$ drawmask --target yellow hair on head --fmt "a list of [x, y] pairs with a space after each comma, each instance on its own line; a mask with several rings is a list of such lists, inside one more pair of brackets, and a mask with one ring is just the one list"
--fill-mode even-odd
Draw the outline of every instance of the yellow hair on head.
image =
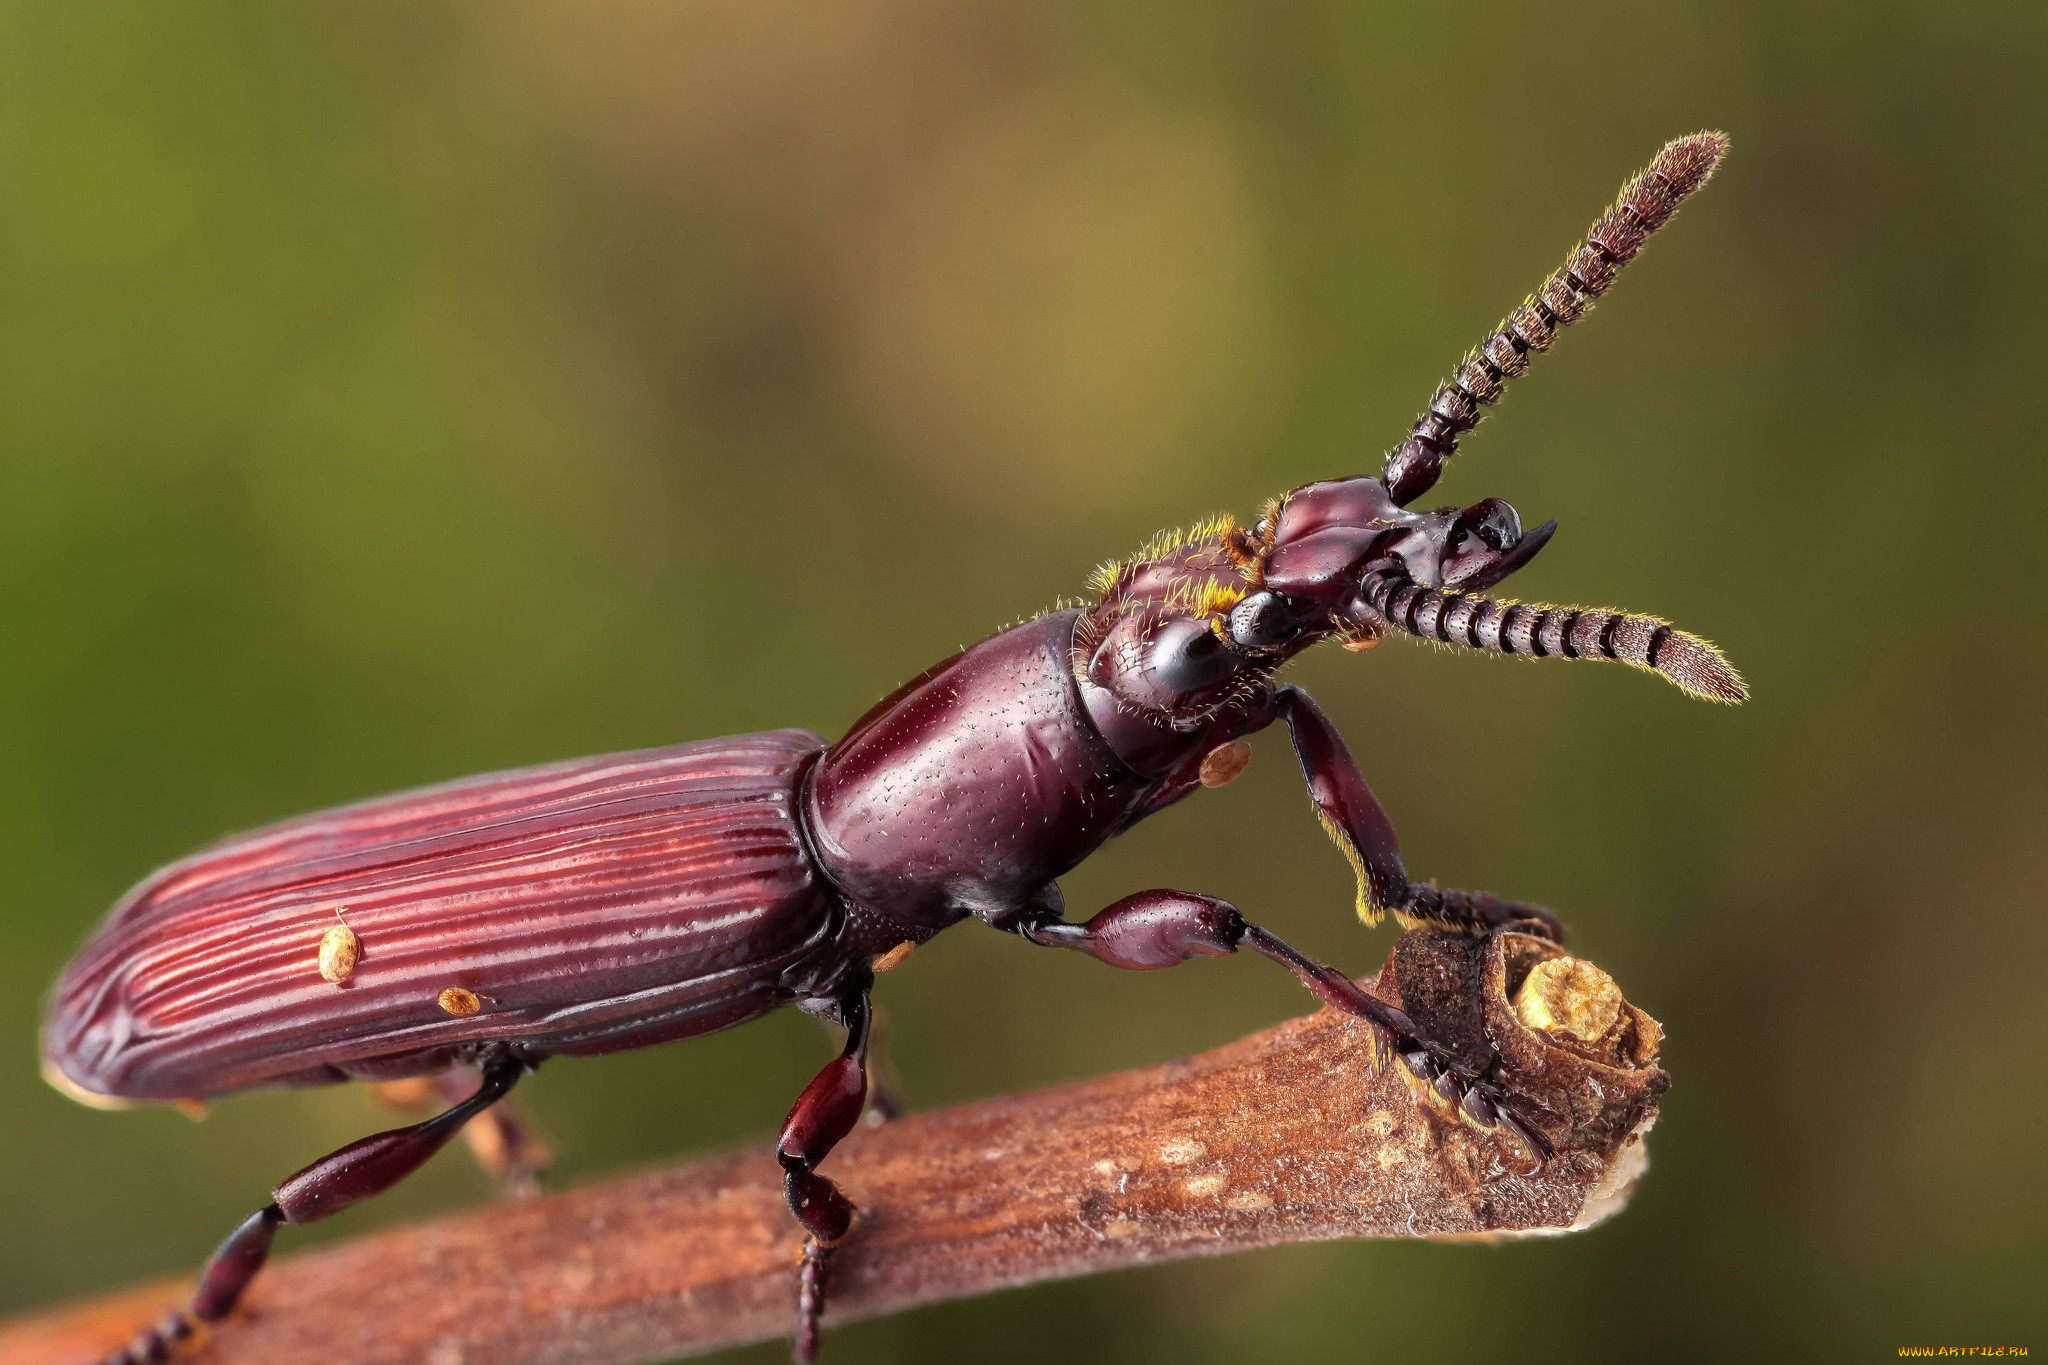
[[1211, 577], [1182, 580], [1174, 584], [1161, 603], [1167, 611], [1192, 617], [1216, 619], [1226, 615], [1245, 595], [1244, 584], [1218, 582]]
[[1233, 515], [1225, 513], [1210, 517], [1185, 528], [1173, 528], [1156, 533], [1133, 554], [1123, 559], [1102, 563], [1090, 576], [1087, 584], [1100, 600], [1112, 594], [1126, 575], [1142, 565], [1165, 558], [1191, 545], [1213, 544], [1222, 550], [1238, 525]]

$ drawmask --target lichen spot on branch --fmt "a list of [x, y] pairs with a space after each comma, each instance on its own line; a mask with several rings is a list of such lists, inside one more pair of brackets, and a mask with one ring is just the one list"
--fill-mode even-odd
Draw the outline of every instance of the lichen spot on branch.
[[1603, 970], [1589, 962], [1565, 955], [1535, 964], [1513, 1000], [1513, 1008], [1520, 1021], [1530, 1029], [1595, 1050], [1606, 1048], [1612, 1042], [1621, 1022], [1624, 999], [1616, 982]]

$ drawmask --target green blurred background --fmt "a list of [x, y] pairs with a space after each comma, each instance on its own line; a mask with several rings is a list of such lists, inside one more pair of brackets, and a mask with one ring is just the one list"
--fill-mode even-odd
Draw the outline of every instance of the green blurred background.
[[[1671, 135], [1715, 125], [1735, 136], [1724, 173], [1467, 445], [1441, 495], [1501, 495], [1564, 530], [1517, 590], [1659, 612], [1724, 644], [1755, 686], [1749, 707], [1716, 710], [1627, 670], [1508, 663], [1405, 646], [1307, 659], [1295, 672], [1344, 726], [1423, 875], [1547, 902], [1669, 1032], [1670, 1095], [1635, 1206], [1592, 1235], [1503, 1248], [1346, 1244], [1296, 1247], [1015, 1292], [834, 1331], [832, 1361], [1872, 1359], [1910, 1343], [2047, 1343], [2048, 1083], [2039, 1008], [2048, 961], [2041, 437], [2048, 13], [2041, 5], [1584, 5], [808, 4], [0, 6], [0, 1062], [0, 1310], [192, 1267], [277, 1176], [385, 1120], [353, 1089], [226, 1101], [199, 1127], [172, 1112], [90, 1113], [36, 1079], [34, 1037], [46, 985], [113, 898], [148, 869], [226, 831], [407, 785], [560, 757], [796, 723], [832, 733], [928, 661], [1050, 601], [1151, 531], [1324, 476], [1372, 471], [1453, 359], [1544, 275], [1626, 176]], [[938, 940], [880, 990], [910, 1103], [926, 1107], [1190, 1053], [1305, 1009], [1285, 974], [1234, 961], [1129, 978], [968, 927]], [[1158, 883], [1223, 894], [1317, 954], [1364, 972], [1392, 941], [1352, 921], [1348, 870], [1312, 820], [1286, 743], [1267, 738], [1246, 780], [1149, 823], [1066, 881], [1077, 910]], [[688, 1046], [549, 1068], [522, 1091], [572, 1179], [764, 1139], [829, 1045], [793, 1013]], [[484, 1198], [482, 1178], [450, 1156], [385, 1200], [288, 1241], [298, 1247]]]

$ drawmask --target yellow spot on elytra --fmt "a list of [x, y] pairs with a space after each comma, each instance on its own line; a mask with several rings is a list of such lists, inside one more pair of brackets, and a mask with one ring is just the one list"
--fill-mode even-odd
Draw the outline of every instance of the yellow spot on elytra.
[[1120, 1218], [1108, 1223], [1103, 1229], [1104, 1235], [1112, 1239], [1121, 1239], [1136, 1235], [1140, 1229], [1135, 1220]]
[[873, 960], [870, 969], [874, 974], [880, 974], [891, 970], [901, 965], [911, 954], [917, 945], [915, 941], [905, 940]]
[[[1224, 558], [1230, 559], [1227, 549], [1237, 528], [1235, 518], [1228, 514], [1221, 514], [1189, 527], [1162, 531], [1151, 538], [1130, 557], [1102, 564], [1092, 573], [1088, 586], [1099, 600], [1108, 598], [1129, 575], [1141, 566], [1163, 558], [1187, 546], [1212, 542]], [[1193, 615], [1212, 615], [1218, 610], [1226, 610], [1243, 596], [1243, 588], [1229, 585], [1214, 585], [1198, 589], [1184, 586], [1182, 599], [1174, 606], [1195, 607], [1192, 595], [1199, 595], [1201, 609], [1188, 611]]]
[[1398, 1125], [1399, 1119], [1389, 1110], [1374, 1110], [1365, 1121], [1364, 1126], [1368, 1134], [1375, 1138], [1384, 1138], [1390, 1135]]
[[342, 918], [341, 909], [337, 906], [335, 913], [338, 923], [326, 929], [321, 938], [318, 949], [317, 962], [320, 975], [331, 984], [343, 985], [351, 980], [361, 956], [361, 941]]
[[1224, 1206], [1232, 1211], [1244, 1213], [1257, 1212], [1272, 1208], [1274, 1200], [1264, 1192], [1255, 1190], [1244, 1190], [1233, 1193], [1223, 1200]]
[[441, 1009], [452, 1016], [471, 1016], [479, 1013], [482, 1007], [480, 997], [474, 992], [460, 986], [449, 986], [438, 993], [437, 1002]]
[[1228, 1185], [1228, 1178], [1219, 1172], [1192, 1178], [1185, 1182], [1183, 1187], [1190, 1196], [1201, 1198], [1214, 1196], [1222, 1192]]
[[1407, 1159], [1407, 1153], [1400, 1148], [1391, 1146], [1381, 1148], [1377, 1154], [1378, 1163], [1385, 1169], [1391, 1169], [1404, 1163]]
[[1176, 1138], [1168, 1141], [1161, 1146], [1158, 1154], [1161, 1161], [1169, 1165], [1186, 1165], [1200, 1158], [1206, 1151], [1205, 1145], [1199, 1141], [1189, 1138]]

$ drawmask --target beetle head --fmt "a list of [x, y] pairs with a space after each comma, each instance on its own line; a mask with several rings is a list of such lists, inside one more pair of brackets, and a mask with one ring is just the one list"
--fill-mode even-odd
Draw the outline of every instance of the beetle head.
[[1431, 490], [1461, 439], [1561, 330], [1579, 320], [1685, 199], [1704, 186], [1728, 148], [1725, 134], [1704, 132], [1667, 143], [1545, 282], [1457, 365], [1403, 440], [1385, 455], [1381, 477], [1357, 477], [1304, 485], [1271, 506], [1251, 532], [1226, 519], [1156, 541], [1131, 560], [1105, 567], [1075, 635], [1075, 668], [1096, 718], [1134, 714], [1177, 731], [1196, 729], [1234, 701], [1254, 693], [1293, 654], [1333, 635], [1361, 648], [1397, 630], [1445, 644], [1536, 657], [1607, 658], [1658, 672], [1692, 695], [1731, 703], [1747, 697], [1742, 679], [1711, 645], [1653, 618], [1609, 611], [1497, 601], [1479, 595], [1529, 563], [1556, 530], [1553, 521], [1525, 531], [1512, 506], [1492, 497], [1466, 507], [1417, 512], [1407, 506]]
[[1304, 486], [1271, 508], [1256, 532], [1262, 552], [1256, 566], [1264, 590], [1296, 617], [1327, 617], [1336, 633], [1363, 643], [1396, 630], [1444, 644], [1529, 657], [1605, 658], [1659, 673], [1693, 697], [1737, 703], [1748, 695], [1742, 678], [1712, 645], [1657, 618], [1604, 610], [1523, 603], [1480, 595], [1529, 563], [1556, 531], [1554, 520], [1525, 531], [1513, 507], [1499, 499], [1417, 513], [1400, 506], [1381, 478], [1356, 478]]
[[1233, 612], [1246, 597], [1257, 546], [1232, 518], [1223, 517], [1188, 530], [1161, 535], [1128, 560], [1102, 566], [1092, 582], [1099, 599], [1084, 612], [1075, 640], [1077, 676], [1098, 688], [1123, 712], [1135, 712], [1174, 731], [1200, 726], [1231, 699], [1257, 687], [1271, 668], [1264, 652], [1242, 648], [1228, 629]]
[[1498, 582], [1533, 557], [1555, 528], [1552, 522], [1525, 534], [1511, 505], [1491, 498], [1470, 508], [1415, 512], [1396, 506], [1380, 479], [1360, 478], [1307, 485], [1272, 507], [1249, 533], [1227, 517], [1157, 538], [1131, 559], [1103, 567], [1094, 583], [1100, 598], [1085, 614], [1076, 638], [1076, 674], [1108, 693], [1120, 708], [1177, 731], [1198, 728], [1223, 707], [1252, 693], [1294, 654], [1334, 635], [1356, 644], [1387, 634], [1386, 622], [1362, 596], [1362, 579], [1369, 565], [1395, 568], [1415, 581], [1450, 588], [1482, 588]]
[[1419, 513], [1397, 505], [1380, 478], [1361, 477], [1306, 485], [1271, 507], [1256, 532], [1263, 551], [1259, 566], [1263, 587], [1307, 608], [1298, 614], [1362, 619], [1353, 599], [1361, 575], [1370, 563], [1391, 562], [1408, 579], [1422, 586], [1467, 591], [1488, 589], [1528, 563], [1556, 531], [1555, 520], [1525, 532], [1515, 508], [1499, 498], [1488, 498], [1463, 509], [1448, 507]]
[[1305, 485], [1274, 503], [1250, 532], [1226, 518], [1159, 538], [1127, 562], [1105, 566], [1094, 583], [1099, 595], [1076, 632], [1076, 674], [1125, 713], [1179, 733], [1199, 729], [1226, 707], [1255, 695], [1288, 659], [1322, 640], [1336, 638], [1357, 650], [1399, 631], [1444, 644], [1535, 657], [1606, 658], [1657, 672], [1692, 695], [1728, 703], [1745, 699], [1746, 685], [1714, 647], [1655, 618], [1595, 609], [1524, 604], [1480, 595], [1528, 564], [1555, 533], [1554, 520], [1525, 530], [1514, 508], [1499, 498], [1420, 512], [1400, 506], [1382, 478], [1357, 477]]

